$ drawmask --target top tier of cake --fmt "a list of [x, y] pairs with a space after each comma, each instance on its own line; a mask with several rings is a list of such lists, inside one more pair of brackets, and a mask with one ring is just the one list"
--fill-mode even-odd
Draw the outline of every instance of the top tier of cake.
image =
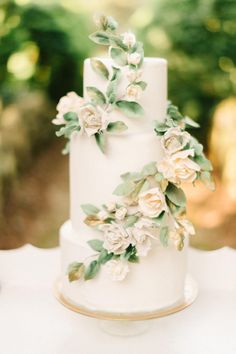
[[[142, 93], [140, 100], [138, 101], [144, 110], [144, 116], [137, 118], [128, 118], [117, 110], [114, 111], [109, 114], [109, 120], [114, 121], [121, 120], [126, 123], [129, 129], [128, 129], [126, 134], [149, 132], [153, 130], [153, 120], [163, 121], [165, 116], [167, 100], [167, 63], [165, 59], [159, 58], [145, 58], [141, 68], [142, 74], [141, 79], [147, 83], [147, 87]], [[84, 98], [89, 99], [88, 95], [85, 88], [89, 86], [94, 86], [103, 92], [106, 91], [107, 81], [97, 75], [91, 67], [90, 59], [86, 59], [84, 63]], [[127, 72], [129, 70], [127, 66], [121, 68], [122, 74], [119, 83], [118, 92], [118, 96], [122, 97], [125, 93], [125, 89], [128, 85]], [[114, 64], [110, 58], [99, 58], [106, 66], [109, 70]]]

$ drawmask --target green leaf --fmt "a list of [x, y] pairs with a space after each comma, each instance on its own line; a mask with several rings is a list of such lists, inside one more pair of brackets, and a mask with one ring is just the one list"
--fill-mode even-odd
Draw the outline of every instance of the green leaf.
[[127, 228], [132, 226], [138, 221], [139, 217], [135, 215], [131, 215], [129, 216], [125, 219], [124, 228]]
[[215, 189], [215, 183], [212, 177], [210, 172], [208, 171], [201, 171], [199, 175], [199, 179], [206, 185], [206, 187], [212, 191], [216, 190]]
[[120, 37], [111, 35], [110, 38], [110, 44], [113, 46], [118, 47], [124, 50], [124, 51], [128, 51], [128, 47], [125, 45]]
[[82, 263], [76, 262], [72, 262], [68, 267], [67, 273], [69, 281], [72, 282], [80, 279], [83, 273], [84, 269], [84, 264]]
[[135, 86], [136, 85], [140, 86], [142, 90], [145, 90], [147, 86], [147, 83], [144, 81], [138, 81], [140, 82], [135, 82]]
[[160, 123], [157, 121], [155, 121], [155, 126], [154, 130], [158, 133], [165, 133], [169, 128], [166, 124], [162, 123]]
[[162, 211], [159, 215], [158, 217], [152, 218], [152, 220], [156, 222], [159, 226], [164, 225], [164, 224], [166, 221], [166, 215], [165, 211]]
[[157, 168], [155, 160], [154, 162], [152, 162], [144, 166], [141, 173], [143, 177], [144, 176], [145, 177], [151, 175], [155, 175], [157, 172]]
[[101, 251], [98, 259], [98, 263], [103, 264], [104, 264], [113, 258], [114, 254], [113, 256], [113, 253], [107, 253], [109, 252], [105, 249], [101, 249], [103, 250]]
[[185, 122], [189, 127], [198, 128], [201, 126], [196, 122], [190, 118], [189, 117], [185, 117], [184, 122], [185, 120]]
[[103, 93], [95, 87], [86, 87], [87, 92], [90, 98], [95, 104], [102, 105], [106, 103], [106, 99]]
[[98, 146], [103, 153], [105, 153], [106, 143], [105, 134], [102, 132], [98, 133], [95, 134], [95, 139]]
[[96, 31], [98, 32], [95, 32], [90, 35], [89, 36], [90, 39], [97, 44], [106, 45], [110, 45], [110, 37], [106, 32], [100, 31]]
[[128, 129], [127, 125], [123, 122], [121, 121], [118, 121], [114, 122], [110, 122], [107, 127], [107, 131], [110, 132], [117, 132], [119, 133], [124, 131]]
[[66, 121], [78, 121], [78, 118], [77, 113], [73, 112], [68, 112], [63, 115], [63, 116]]
[[164, 179], [164, 177], [162, 173], [158, 172], [157, 172], [155, 176], [155, 180], [159, 183]]
[[126, 196], [130, 194], [134, 189], [135, 188], [135, 184], [131, 181], [127, 181], [123, 183], [117, 186], [118, 187], [114, 190], [113, 194], [117, 195], [118, 196]]
[[166, 195], [171, 202], [178, 206], [185, 207], [186, 205], [186, 198], [184, 193], [182, 189], [175, 186], [174, 184], [170, 183], [169, 183], [165, 192]]
[[138, 102], [121, 100], [116, 102], [116, 106], [121, 110], [121, 112], [131, 118], [132, 118], [144, 115], [144, 111], [142, 107], [137, 103]]
[[130, 194], [130, 198], [132, 199], [136, 199], [138, 195], [142, 189], [144, 185], [146, 180], [145, 179], [141, 179], [141, 180], [137, 182], [134, 189]]
[[103, 62], [95, 58], [91, 58], [90, 61], [92, 69], [99, 75], [104, 78], [107, 79], [109, 79], [109, 72], [105, 65], [104, 66]]
[[83, 211], [86, 215], [96, 215], [99, 211], [99, 209], [95, 206], [91, 204], [82, 204], [81, 207]]
[[130, 244], [123, 255], [122, 254], [122, 258], [129, 260], [130, 257], [134, 255], [136, 255], [137, 252], [136, 247]]
[[112, 76], [111, 81], [113, 81], [118, 80], [121, 74], [121, 70], [119, 68], [112, 66], [113, 73]]
[[117, 21], [115, 21], [115, 19], [111, 16], [107, 16], [107, 28], [111, 30], [111, 31], [115, 31], [117, 29], [118, 25]]
[[89, 280], [95, 277], [98, 272], [100, 268], [100, 265], [97, 260], [95, 260], [91, 262], [85, 270], [84, 278], [85, 280]]
[[168, 246], [168, 227], [162, 227], [160, 231], [160, 241], [163, 246], [166, 247]]
[[117, 89], [117, 83], [115, 79], [114, 81], [110, 81], [107, 87], [106, 94], [108, 98], [108, 102], [112, 104], [116, 101]]
[[135, 254], [134, 254], [130, 256], [128, 260], [129, 262], [134, 263], [138, 263], [139, 261], [139, 257]]
[[122, 49], [118, 48], [111, 48], [110, 51], [110, 55], [112, 59], [113, 59], [115, 63], [121, 66], [125, 66], [127, 63], [127, 58], [126, 54]]
[[194, 156], [194, 158], [193, 158], [195, 162], [199, 165], [202, 170], [207, 171], [212, 171], [213, 169], [211, 162], [206, 158], [205, 159], [204, 155], [197, 155], [199, 156]]
[[137, 181], [143, 178], [142, 174], [139, 172], [129, 172], [122, 174], [120, 177], [125, 181]]
[[103, 241], [98, 239], [94, 239], [90, 240], [87, 242], [93, 250], [98, 251], [96, 252], [101, 252], [103, 248]]

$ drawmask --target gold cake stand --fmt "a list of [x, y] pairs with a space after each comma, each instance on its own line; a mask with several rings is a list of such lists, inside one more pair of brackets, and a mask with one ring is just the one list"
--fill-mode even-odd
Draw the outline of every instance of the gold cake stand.
[[96, 310], [92, 309], [89, 305], [85, 305], [83, 302], [75, 304], [65, 297], [62, 292], [62, 281], [59, 277], [55, 284], [54, 293], [57, 300], [68, 309], [77, 313], [100, 320], [100, 327], [109, 334], [123, 336], [132, 336], [145, 332], [149, 327], [150, 321], [147, 320], [155, 319], [168, 316], [177, 312], [181, 311], [191, 305], [196, 299], [198, 292], [197, 282], [188, 274], [185, 284], [184, 295], [181, 301], [171, 306], [151, 311], [137, 312], [115, 312]]

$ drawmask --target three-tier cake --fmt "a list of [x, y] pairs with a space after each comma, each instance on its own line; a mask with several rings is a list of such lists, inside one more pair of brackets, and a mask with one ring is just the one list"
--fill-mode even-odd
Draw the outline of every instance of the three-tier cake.
[[109, 48], [109, 56], [105, 58], [96, 58], [86, 59], [84, 63], [84, 94], [83, 99], [72, 91], [62, 98], [57, 106], [58, 114], [53, 123], [63, 125], [57, 134], [69, 138], [70, 166], [70, 218], [60, 229], [60, 239], [62, 262], [62, 292], [64, 297], [74, 304], [83, 304], [91, 309], [118, 312], [127, 312], [150, 311], [168, 307], [180, 302], [183, 297], [187, 270], [187, 258], [188, 236], [195, 233], [193, 227], [186, 217], [186, 200], [181, 186], [183, 182], [194, 183], [198, 178], [213, 188], [210, 172], [212, 168], [210, 163], [204, 156], [202, 146], [184, 129], [198, 125], [189, 118], [182, 116], [176, 107], [167, 102], [167, 63], [165, 59], [144, 57], [142, 45], [131, 32], [117, 34], [117, 24], [111, 17], [101, 16], [96, 20], [98, 30], [89, 37], [94, 41]]

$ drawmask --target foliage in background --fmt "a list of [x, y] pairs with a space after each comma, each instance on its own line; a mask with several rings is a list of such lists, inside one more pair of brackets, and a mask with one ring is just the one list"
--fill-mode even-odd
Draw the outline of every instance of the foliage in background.
[[0, 7], [0, 139], [0, 195], [5, 191], [6, 196], [11, 185], [8, 181], [13, 180], [15, 176], [29, 164], [36, 152], [42, 150], [54, 136], [50, 121], [54, 114], [54, 106], [59, 97], [72, 89], [82, 94], [82, 69], [84, 57], [88, 56], [90, 42], [84, 40], [88, 31], [85, 17], [66, 10], [59, 6], [38, 6], [34, 5], [24, 6], [18, 6], [12, 1], [8, 1]]
[[[232, 0], [164, 0], [154, 2], [152, 9], [146, 13], [146, 17], [150, 18], [146, 24], [144, 20], [137, 36], [145, 42], [145, 53], [151, 56], [162, 56], [168, 58], [169, 72], [169, 98], [180, 107], [183, 113], [196, 119], [202, 127], [197, 134], [199, 139], [206, 145], [207, 137], [213, 108], [223, 99], [236, 93], [236, 69], [235, 65], [236, 59], [236, 2]], [[136, 15], [137, 23], [145, 18], [145, 10], [140, 18]]]

